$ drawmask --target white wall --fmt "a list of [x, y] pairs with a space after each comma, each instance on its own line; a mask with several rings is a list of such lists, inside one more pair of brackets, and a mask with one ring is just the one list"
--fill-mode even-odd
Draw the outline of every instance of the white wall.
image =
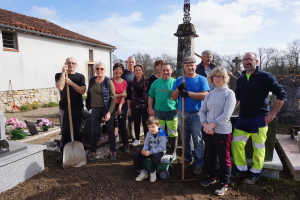
[[[8, 89], [9, 80], [12, 81], [13, 90], [17, 90], [41, 88], [48, 88], [56, 86], [54, 77], [57, 72], [61, 72], [62, 67], [67, 57], [75, 57], [78, 63], [77, 72], [84, 74], [87, 80], [88, 75], [86, 71], [89, 59], [89, 49], [94, 51], [94, 61], [100, 60], [110, 68], [110, 50], [106, 49], [96, 48], [91, 46], [68, 42], [63, 40], [54, 39], [30, 34], [17, 33], [19, 52], [7, 51], [3, 51], [3, 48], [0, 49], [0, 91], [4, 91]], [[3, 47], [2, 40], [2, 32], [0, 32], [0, 47]], [[110, 70], [107, 70], [107, 76], [110, 76]]]

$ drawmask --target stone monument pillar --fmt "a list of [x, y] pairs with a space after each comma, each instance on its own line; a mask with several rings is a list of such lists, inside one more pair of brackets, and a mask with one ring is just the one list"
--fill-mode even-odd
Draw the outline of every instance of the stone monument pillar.
[[194, 25], [190, 23], [191, 19], [189, 11], [190, 11], [190, 5], [189, 0], [185, 0], [184, 6], [183, 11], [184, 9], [184, 13], [183, 24], [179, 24], [178, 27], [177, 31], [174, 35], [179, 38], [178, 39], [178, 43], [177, 60], [177, 72], [176, 76], [180, 76], [182, 71], [183, 63], [184, 58], [188, 56], [194, 56], [194, 37], [199, 37], [196, 33]]

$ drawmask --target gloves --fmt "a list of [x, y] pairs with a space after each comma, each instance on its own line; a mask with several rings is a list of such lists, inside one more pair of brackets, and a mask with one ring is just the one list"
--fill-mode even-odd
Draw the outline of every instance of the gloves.
[[185, 88], [186, 90], [186, 83], [184, 82], [182, 83], [179, 85], [178, 85], [177, 89], [180, 91], [184, 90]]
[[182, 90], [180, 93], [182, 97], [189, 97], [188, 91]]

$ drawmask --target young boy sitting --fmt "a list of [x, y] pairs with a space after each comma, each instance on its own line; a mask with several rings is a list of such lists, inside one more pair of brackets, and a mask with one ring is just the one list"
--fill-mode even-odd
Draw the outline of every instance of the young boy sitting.
[[146, 123], [148, 127], [149, 130], [144, 141], [144, 146], [141, 152], [137, 152], [134, 157], [134, 167], [137, 171], [141, 171], [140, 174], [136, 177], [135, 181], [141, 181], [149, 177], [148, 171], [144, 168], [143, 161], [146, 159], [150, 157], [151, 159], [151, 163], [149, 173], [150, 171], [150, 182], [155, 182], [156, 180], [156, 168], [159, 164], [161, 159], [166, 151], [166, 144], [168, 140], [167, 138], [168, 136], [167, 132], [162, 129], [159, 128], [159, 122], [157, 118], [153, 116], [151, 116], [147, 121]]

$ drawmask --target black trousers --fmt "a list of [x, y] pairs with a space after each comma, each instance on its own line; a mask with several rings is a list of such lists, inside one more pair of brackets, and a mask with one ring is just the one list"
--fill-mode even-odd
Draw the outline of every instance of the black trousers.
[[[122, 114], [117, 116], [118, 126], [118, 130], [119, 134], [121, 137], [123, 145], [128, 145], [128, 133], [126, 127], [126, 114], [128, 112], [124, 110], [126, 109], [122, 109]], [[115, 109], [115, 113], [117, 109], [118, 108], [119, 104], [116, 104]]]
[[142, 122], [144, 134], [144, 138], [145, 137], [148, 131], [148, 126], [147, 128], [146, 122], [149, 116], [147, 110], [147, 108], [134, 108], [134, 107], [131, 109], [132, 113], [132, 117], [134, 122], [134, 126], [135, 136], [137, 140], [140, 140], [140, 128], [141, 122]]
[[224, 184], [228, 184], [230, 179], [231, 171], [230, 149], [230, 144], [232, 139], [232, 135], [230, 134], [221, 134], [215, 133], [214, 135], [210, 135], [205, 133], [203, 135], [205, 143], [205, 147], [207, 155], [207, 164], [206, 162], [207, 175], [211, 178], [215, 178], [217, 159], [218, 158], [219, 159], [220, 171], [220, 182]]
[[164, 153], [162, 152], [156, 153], [149, 156], [144, 156], [141, 152], [137, 152], [134, 157], [134, 166], [135, 170], [140, 170], [145, 169], [144, 164], [143, 166], [143, 161], [148, 158], [151, 158], [151, 162], [150, 169], [149, 168], [150, 173], [154, 172], [159, 164], [162, 157], [163, 157]]
[[[103, 107], [94, 107], [92, 108], [91, 119], [91, 150], [92, 152], [96, 152], [97, 146], [97, 142], [102, 132], [101, 124], [103, 116], [104, 118], [105, 116], [105, 108]], [[116, 150], [115, 138], [114, 129], [114, 113], [115, 112], [111, 113], [111, 117], [109, 121], [105, 122], [107, 134], [108, 134], [109, 141], [110, 151], [115, 152]]]
[[[61, 122], [61, 133], [62, 135], [61, 137], [60, 150], [62, 154], [63, 150], [63, 149], [66, 143], [70, 142], [71, 140], [70, 126], [69, 119], [68, 109], [64, 109], [66, 110], [61, 110], [62, 119]], [[83, 118], [83, 109], [80, 107], [72, 107], [71, 109], [72, 115], [72, 119], [74, 135], [74, 140], [77, 141], [82, 141], [82, 137], [80, 133], [80, 129]]]

